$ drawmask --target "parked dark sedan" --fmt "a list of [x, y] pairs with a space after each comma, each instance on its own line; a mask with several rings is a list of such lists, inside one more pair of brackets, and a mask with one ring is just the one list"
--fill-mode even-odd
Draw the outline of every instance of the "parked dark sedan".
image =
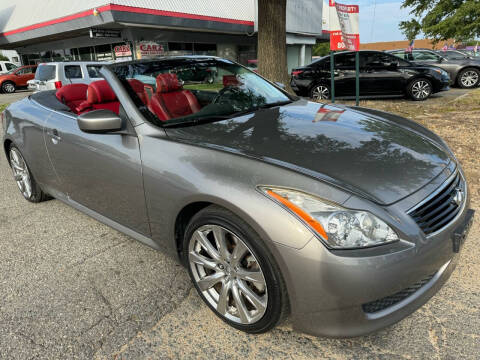
[[[407, 96], [416, 101], [426, 100], [431, 94], [449, 89], [449, 78], [448, 73], [436, 67], [419, 65], [415, 65], [408, 61], [401, 60], [394, 56], [379, 51], [360, 51], [360, 97], [390, 97]], [[318, 60], [307, 66], [294, 69], [292, 73], [291, 86], [297, 95], [310, 97], [315, 100], [327, 99], [331, 98], [331, 91], [330, 56]], [[341, 97], [355, 97], [355, 52], [343, 52], [335, 55], [335, 95]]]
[[480, 63], [477, 59], [463, 58], [456, 58], [449, 56], [444, 56], [441, 54], [431, 50], [421, 49], [415, 49], [411, 52], [408, 52], [404, 50], [395, 50], [388, 52], [402, 59], [412, 61], [418, 64], [431, 65], [441, 68], [448, 72], [450, 76], [453, 85], [456, 85], [463, 88], [474, 88], [480, 86]]
[[[474, 214], [469, 208], [469, 194], [463, 171], [450, 149], [438, 136], [413, 121], [375, 110], [326, 105], [295, 98], [251, 71], [229, 60], [209, 57], [182, 57], [112, 64], [101, 69], [104, 80], [91, 83], [67, 85], [58, 90], [37, 93], [9, 106], [2, 116], [3, 145], [21, 194], [29, 201], [38, 202], [53, 197], [154, 248], [176, 256], [185, 265], [200, 297], [223, 321], [240, 330], [255, 333], [266, 332], [290, 314], [295, 328], [315, 335], [354, 336], [371, 332], [396, 322], [416, 310], [438, 291], [452, 273]], [[207, 67], [216, 71], [213, 85], [179, 80], [175, 71]], [[139, 81], [138, 77], [157, 81], [155, 91]]]

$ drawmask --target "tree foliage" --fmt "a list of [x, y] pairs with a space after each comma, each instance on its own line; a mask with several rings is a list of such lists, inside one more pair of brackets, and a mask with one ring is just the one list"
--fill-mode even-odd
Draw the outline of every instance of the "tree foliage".
[[329, 54], [330, 50], [330, 43], [328, 42], [321, 42], [323, 43], [318, 43], [313, 46], [312, 56], [325, 56]]
[[2, 54], [0, 54], [0, 61], [10, 61], [8, 57], [7, 57]]
[[450, 39], [463, 40], [480, 37], [480, 0], [403, 0], [403, 7], [412, 9], [410, 13], [415, 17], [411, 20], [400, 22], [400, 28], [409, 40], [412, 40], [421, 33], [437, 42]]

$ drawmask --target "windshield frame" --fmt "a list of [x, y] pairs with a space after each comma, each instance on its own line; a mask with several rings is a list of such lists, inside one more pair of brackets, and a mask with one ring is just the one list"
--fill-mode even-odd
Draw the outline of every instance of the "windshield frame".
[[[212, 56], [172, 56], [154, 59], [138, 60], [111, 64], [105, 66], [115, 75], [120, 82], [134, 104], [138, 110], [148, 122], [152, 123], [157, 126], [164, 128], [170, 127], [191, 126], [207, 122], [211, 122], [220, 121], [260, 110], [263, 106], [250, 108], [246, 111], [241, 111], [225, 115], [213, 114], [209, 116], [196, 118], [194, 114], [170, 119], [170, 120], [163, 121], [158, 118], [152, 113], [128, 84], [126, 79], [119, 75], [117, 68], [127, 67], [132, 65], [167, 62], [173, 62], [177, 61], [181, 65], [182, 61], [189, 65], [193, 62], [204, 63], [210, 61], [241, 67], [243, 71], [251, 75], [258, 77], [286, 97], [285, 101], [278, 102], [282, 105], [299, 100], [298, 96], [290, 94], [285, 90], [247, 67], [234, 61]], [[266, 104], [266, 107], [278, 105], [276, 104]]]

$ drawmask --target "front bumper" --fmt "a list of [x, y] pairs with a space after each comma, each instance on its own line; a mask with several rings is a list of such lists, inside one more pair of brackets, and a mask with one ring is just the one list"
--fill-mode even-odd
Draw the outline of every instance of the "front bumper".
[[[412, 313], [428, 301], [442, 286], [449, 278], [457, 263], [458, 257], [454, 251], [453, 238], [455, 230], [466, 221], [468, 205], [468, 201], [458, 218], [441, 232], [427, 238], [422, 246], [397, 244], [398, 248], [377, 255], [374, 248], [362, 254], [349, 255], [329, 252], [315, 237], [302, 250], [296, 250], [282, 246], [279, 250], [288, 270], [287, 281], [292, 311], [293, 326], [297, 330], [317, 336], [340, 337], [351, 337], [363, 335], [380, 329], [395, 323]], [[407, 292], [401, 300], [389, 305], [388, 300], [400, 294]]]

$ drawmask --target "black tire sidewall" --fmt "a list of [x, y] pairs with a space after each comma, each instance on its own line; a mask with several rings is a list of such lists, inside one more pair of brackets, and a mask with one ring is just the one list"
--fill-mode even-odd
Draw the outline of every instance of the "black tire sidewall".
[[[475, 68], [465, 68], [467, 69], [463, 69], [458, 75], [458, 78], [457, 83], [460, 88], [468, 89], [472, 89], [477, 88], [480, 84], [480, 70]], [[461, 79], [464, 73], [468, 71], [474, 71], [477, 73], [478, 77], [477, 83], [474, 85], [470, 87], [464, 86], [461, 81]]]
[[[250, 333], [262, 333], [267, 331], [274, 327], [283, 317], [286, 310], [287, 300], [285, 294], [285, 286], [278, 267], [269, 251], [263, 243], [259, 236], [245, 222], [235, 215], [227, 210], [214, 205], [206, 208], [195, 215], [187, 226], [183, 242], [183, 259], [187, 267], [191, 279], [199, 295], [214, 313], [226, 323], [239, 330]], [[219, 314], [216, 310], [203, 296], [194, 279], [188, 258], [189, 242], [194, 232], [200, 227], [208, 224], [221, 226], [231, 231], [241, 238], [247, 245], [258, 261], [263, 272], [267, 286], [268, 299], [267, 308], [263, 317], [254, 324], [244, 325], [233, 322]]]
[[[426, 78], [418, 78], [416, 79], [415, 79], [409, 83], [407, 91], [410, 98], [415, 101], [424, 101], [430, 98], [430, 97], [433, 93], [433, 86], [431, 81]], [[428, 83], [430, 88], [430, 92], [427, 98], [421, 99], [416, 98], [413, 94], [412, 89], [415, 83], [420, 81], [424, 81]]]

